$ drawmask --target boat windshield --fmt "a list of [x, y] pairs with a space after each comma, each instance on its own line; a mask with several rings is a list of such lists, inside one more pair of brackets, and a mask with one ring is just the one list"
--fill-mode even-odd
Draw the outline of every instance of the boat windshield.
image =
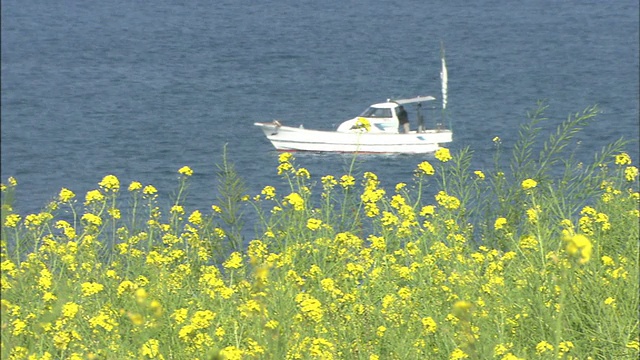
[[360, 116], [362, 117], [377, 118], [391, 118], [392, 116], [391, 109], [385, 108], [380, 108], [370, 107], [364, 111]]

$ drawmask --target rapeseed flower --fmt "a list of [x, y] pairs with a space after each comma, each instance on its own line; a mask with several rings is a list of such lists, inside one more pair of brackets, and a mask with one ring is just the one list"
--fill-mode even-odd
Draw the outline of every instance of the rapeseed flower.
[[546, 341], [542, 340], [544, 341], [540, 341], [536, 347], [536, 354], [541, 355], [548, 352], [552, 352], [554, 348], [553, 349], [553, 345], [552, 345]]
[[4, 226], [8, 228], [14, 228], [17, 226], [21, 219], [21, 216], [17, 214], [8, 214], [5, 220]]
[[242, 255], [238, 252], [235, 252], [231, 253], [227, 261], [224, 262], [223, 265], [226, 269], [238, 269], [242, 267], [243, 265], [243, 260]]
[[537, 182], [534, 180], [529, 178], [524, 180], [523, 180], [521, 184], [523, 190], [529, 190], [536, 187], [537, 186]]
[[63, 305], [62, 310], [62, 316], [65, 318], [70, 319], [74, 318], [81, 308], [81, 306], [73, 302], [68, 302]]
[[435, 153], [435, 158], [441, 161], [442, 162], [447, 162], [452, 159], [452, 157], [448, 148], [439, 148]]
[[322, 320], [324, 311], [323, 311], [321, 302], [307, 293], [300, 293], [294, 298], [303, 316], [317, 323]]
[[365, 131], [365, 132], [369, 132], [371, 128], [371, 125], [367, 118], [362, 117], [358, 117], [355, 124], [353, 125], [352, 129], [361, 129]]
[[421, 319], [421, 322], [423, 326], [423, 330], [426, 335], [435, 334], [437, 330], [437, 324], [432, 317], [426, 317]]
[[276, 191], [275, 187], [271, 186], [266, 186], [262, 189], [261, 194], [264, 195], [266, 200], [270, 200], [274, 199], [276, 195]]
[[87, 193], [85, 197], [85, 205], [89, 205], [94, 203], [99, 202], [104, 200], [104, 195], [98, 190], [92, 190], [88, 192]]
[[119, 326], [119, 324], [116, 320], [111, 317], [110, 311], [103, 309], [95, 316], [89, 319], [89, 323], [90, 327], [94, 329], [101, 328], [108, 332], [112, 332], [115, 327]]
[[507, 224], [507, 219], [503, 217], [498, 217], [500, 218], [497, 218], [494, 224], [494, 229], [497, 230], [503, 229]]
[[304, 168], [301, 168], [297, 170], [295, 174], [296, 176], [296, 177], [309, 179], [310, 178], [310, 174], [308, 170]]
[[141, 357], [147, 357], [153, 359], [165, 359], [160, 353], [159, 346], [160, 348], [160, 342], [156, 339], [149, 339], [144, 343], [140, 349], [139, 353]]
[[96, 226], [101, 226], [102, 224], [102, 220], [100, 216], [94, 214], [88, 213], [87, 213], [82, 216], [82, 220], [86, 222], [88, 224]]
[[242, 360], [244, 352], [240, 349], [234, 346], [227, 346], [220, 351], [220, 356], [222, 359], [229, 360]]
[[592, 245], [590, 240], [585, 236], [581, 234], [577, 234], [572, 236], [565, 240], [567, 241], [566, 250], [569, 255], [579, 258], [579, 263], [583, 264], [589, 261], [591, 257], [592, 253]]
[[637, 167], [633, 166], [630, 166], [626, 167], [624, 172], [625, 174], [625, 178], [628, 182], [632, 182], [633, 181], [638, 177], [639, 171]]
[[622, 153], [615, 156], [615, 164], [618, 165], [630, 165], [632, 162], [631, 157], [626, 153]]
[[427, 205], [421, 208], [420, 215], [424, 217], [429, 216], [431, 216], [435, 214], [435, 207], [432, 205]]
[[152, 196], [158, 193], [157, 189], [152, 185], [148, 185], [143, 188], [143, 194], [148, 196]]
[[187, 177], [189, 177], [193, 175], [193, 170], [188, 166], [182, 166], [178, 171], [178, 173], [183, 175]]
[[304, 200], [299, 194], [294, 192], [288, 195], [284, 198], [285, 202], [289, 204], [293, 207], [295, 211], [300, 211], [304, 210]]
[[420, 176], [423, 175], [433, 175], [435, 174], [435, 170], [431, 164], [427, 161], [424, 161], [418, 165], [416, 173]]
[[128, 188], [128, 191], [133, 192], [142, 189], [142, 185], [140, 182], [136, 181], [132, 181]]
[[349, 175], [343, 175], [340, 180], [340, 184], [344, 189], [348, 189], [354, 186], [355, 184], [355, 179], [353, 176]]
[[68, 202], [75, 197], [75, 195], [71, 190], [64, 188], [62, 188], [59, 194], [59, 200], [64, 203], [64, 202]]
[[311, 218], [307, 220], [307, 228], [313, 231], [319, 229], [322, 224], [322, 220]]
[[176, 310], [175, 310], [171, 316], [177, 324], [181, 324], [185, 322], [188, 317], [188, 309], [186, 308], [181, 308]]
[[440, 191], [439, 193], [435, 195], [435, 199], [438, 203], [440, 205], [448, 209], [453, 210], [457, 209], [460, 207], [461, 203], [459, 199], [454, 196], [452, 196], [448, 195], [445, 191]]
[[86, 282], [81, 284], [82, 295], [85, 297], [88, 297], [96, 294], [104, 290], [104, 285], [101, 284], [96, 282]]
[[459, 348], [457, 348], [453, 350], [449, 357], [450, 360], [457, 360], [469, 358], [469, 355]]
[[616, 308], [616, 299], [611, 297], [608, 297], [608, 298], [604, 300], [604, 304], [608, 306], [611, 306], [612, 308]]
[[120, 187], [120, 183], [118, 178], [116, 176], [112, 175], [106, 175], [99, 184], [101, 188], [102, 188], [107, 192], [118, 192]]
[[485, 175], [482, 171], [478, 170], [474, 171], [475, 176], [476, 175], [479, 180], [483, 180], [485, 179]]
[[202, 224], [202, 215], [200, 211], [198, 210], [196, 210], [192, 212], [188, 219], [189, 222], [195, 225], [199, 225]]

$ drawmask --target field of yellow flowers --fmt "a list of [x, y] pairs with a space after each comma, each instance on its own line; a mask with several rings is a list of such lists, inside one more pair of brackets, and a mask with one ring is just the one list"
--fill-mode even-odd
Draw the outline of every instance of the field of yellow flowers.
[[[525, 134], [514, 149], [510, 169], [500, 169], [500, 139], [496, 138], [496, 167], [488, 171], [470, 168], [472, 154], [467, 148], [454, 154], [444, 148], [435, 153], [435, 158], [417, 165], [412, 183], [398, 183], [394, 189], [382, 189], [376, 173], [351, 171], [315, 178], [288, 153], [281, 153], [277, 170], [288, 185], [284, 190], [268, 185], [258, 194], [227, 194], [240, 204], [214, 204], [209, 213], [184, 209], [183, 191], [194, 171], [186, 166], [178, 170], [178, 195], [170, 209], [161, 209], [156, 188], [136, 182], [123, 186], [117, 177], [108, 175], [82, 198], [67, 188], [40, 213], [22, 216], [13, 212], [10, 199], [18, 184], [13, 177], [2, 185], [1, 310], [2, 359], [580, 359], [638, 359], [638, 270], [639, 216], [638, 169], [618, 142], [602, 150], [592, 164], [566, 164], [564, 173], [551, 177], [548, 169], [566, 158], [561, 151], [581, 122], [592, 115], [590, 110], [569, 118], [546, 143], [539, 157], [533, 157], [526, 131], [534, 132], [537, 118], [522, 128]], [[233, 241], [229, 233], [240, 208], [260, 225], [256, 237], [243, 245]], [[227, 180], [236, 181], [233, 171], [225, 167]]]

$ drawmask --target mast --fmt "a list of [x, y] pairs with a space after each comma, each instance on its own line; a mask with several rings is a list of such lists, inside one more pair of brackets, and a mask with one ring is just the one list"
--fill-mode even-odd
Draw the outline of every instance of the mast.
[[[441, 43], [440, 53], [441, 59], [441, 71], [440, 75], [441, 79], [442, 103], [442, 119], [444, 123], [446, 116], [447, 99], [448, 75], [446, 65], [445, 55], [445, 51], [444, 46], [442, 41]], [[448, 127], [451, 128], [451, 126]]]

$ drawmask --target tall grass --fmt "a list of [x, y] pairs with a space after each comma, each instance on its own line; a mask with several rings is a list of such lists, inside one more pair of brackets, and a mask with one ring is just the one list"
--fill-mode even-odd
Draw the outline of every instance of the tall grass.
[[[639, 217], [638, 170], [624, 151], [625, 141], [614, 142], [597, 153], [592, 164], [575, 163], [570, 150], [574, 135], [596, 116], [596, 107], [571, 116], [541, 145], [542, 151], [535, 156], [545, 109], [542, 103], [520, 130], [520, 138], [510, 155], [504, 154], [498, 138], [493, 169], [472, 169], [473, 152], [467, 148], [453, 154], [441, 148], [432, 162], [425, 161], [415, 168], [413, 181], [384, 190], [376, 173], [354, 171], [317, 177], [299, 165], [290, 153], [281, 153], [277, 170], [289, 186], [282, 189], [267, 185], [259, 194], [245, 194], [243, 180], [226, 160], [219, 167], [219, 197], [209, 212], [188, 211], [183, 204], [192, 170], [185, 166], [177, 171], [178, 188], [170, 209], [163, 214], [155, 187], [134, 182], [126, 189], [110, 174], [82, 199], [66, 188], [42, 212], [22, 217], [11, 209], [17, 181], [12, 178], [2, 186], [1, 309], [2, 359], [111, 359], [134, 358], [169, 359], [505, 359], [636, 359], [638, 355], [638, 221]], [[240, 236], [247, 220], [256, 226], [255, 238], [248, 241]], [[509, 169], [502, 169], [504, 155], [510, 157]], [[119, 211], [124, 203], [131, 211]]]

